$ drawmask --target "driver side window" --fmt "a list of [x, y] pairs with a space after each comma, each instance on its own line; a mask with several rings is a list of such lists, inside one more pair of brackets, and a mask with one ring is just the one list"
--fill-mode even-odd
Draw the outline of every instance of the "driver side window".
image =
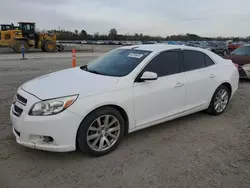
[[180, 58], [179, 51], [166, 51], [161, 53], [152, 59], [146, 66], [142, 72], [148, 71], [152, 72], [157, 73], [158, 77], [161, 77], [170, 75], [175, 74], [180, 72]]

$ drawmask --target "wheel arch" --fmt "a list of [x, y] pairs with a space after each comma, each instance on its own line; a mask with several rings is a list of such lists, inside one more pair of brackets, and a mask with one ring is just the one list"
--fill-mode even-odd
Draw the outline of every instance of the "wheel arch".
[[232, 87], [230, 83], [228, 82], [223, 82], [220, 86], [217, 87], [220, 87], [222, 85], [224, 85], [228, 88], [230, 93], [229, 92], [231, 98], [232, 91]]
[[29, 40], [26, 38], [14, 38], [13, 45], [17, 44], [15, 43], [21, 41], [26, 42], [29, 47], [30, 47]]
[[80, 123], [77, 129], [76, 136], [76, 148], [77, 146], [77, 136], [80, 126], [87, 116], [94, 112], [95, 111], [102, 108], [109, 107], [113, 108], [120, 112], [124, 120], [125, 124], [125, 128], [124, 135], [127, 135], [129, 130], [129, 119], [128, 114], [125, 109], [120, 106], [121, 105], [115, 104], [106, 104], [96, 107], [95, 108], [90, 110], [84, 117]]
[[232, 91], [232, 87], [231, 84], [227, 81], [225, 81], [223, 82], [215, 88], [209, 101], [209, 105], [210, 104], [214, 94], [217, 89], [222, 85], [224, 85], [229, 89], [230, 93], [229, 92], [231, 98]]

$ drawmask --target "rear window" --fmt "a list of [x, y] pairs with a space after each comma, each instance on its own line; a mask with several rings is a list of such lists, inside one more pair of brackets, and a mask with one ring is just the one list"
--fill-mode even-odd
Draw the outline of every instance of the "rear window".
[[151, 51], [140, 50], [132, 49], [118, 49], [108, 53], [104, 56], [97, 59], [93, 61], [88, 64], [85, 70], [91, 72], [98, 74], [110, 76], [115, 76], [119, 77], [124, 76], [128, 74], [138, 66], [151, 52]]
[[244, 46], [240, 47], [236, 49], [232, 52], [230, 53], [233, 55], [250, 55], [250, 46]]

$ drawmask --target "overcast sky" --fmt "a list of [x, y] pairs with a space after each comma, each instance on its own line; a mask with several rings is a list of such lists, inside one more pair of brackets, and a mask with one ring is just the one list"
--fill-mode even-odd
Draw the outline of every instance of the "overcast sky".
[[89, 33], [99, 32], [100, 33], [108, 33], [109, 29], [116, 28], [120, 34], [129, 33], [139, 33], [165, 36], [173, 34], [178, 34], [193, 33], [204, 36], [250, 36], [250, 0], [9, 0], [0, 6], [0, 23], [8, 23], [12, 22], [16, 25], [18, 21], [35, 21], [38, 28], [45, 29], [54, 29], [61, 28], [72, 30], [78, 29], [79, 30], [84, 29]]

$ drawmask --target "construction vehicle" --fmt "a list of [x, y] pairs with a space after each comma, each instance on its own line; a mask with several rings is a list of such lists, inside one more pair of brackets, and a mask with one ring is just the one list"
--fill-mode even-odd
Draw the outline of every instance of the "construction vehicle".
[[12, 25], [8, 24], [0, 24], [0, 31], [13, 30], [13, 29]]
[[17, 27], [16, 27], [12, 24], [10, 28], [7, 30], [0, 30], [0, 46], [12, 48], [15, 52], [19, 53], [22, 52], [22, 46], [24, 50], [24, 52], [29, 52], [27, 51], [31, 48], [40, 49], [45, 52], [53, 52], [57, 50], [59, 51], [63, 51], [64, 47], [60, 44], [56, 44], [56, 34], [54, 33], [40, 33], [35, 31], [35, 23], [31, 22], [18, 22], [19, 26]]
[[0, 31], [14, 30], [19, 30], [19, 26], [14, 26], [14, 24], [12, 23], [10, 24], [0, 24]]

